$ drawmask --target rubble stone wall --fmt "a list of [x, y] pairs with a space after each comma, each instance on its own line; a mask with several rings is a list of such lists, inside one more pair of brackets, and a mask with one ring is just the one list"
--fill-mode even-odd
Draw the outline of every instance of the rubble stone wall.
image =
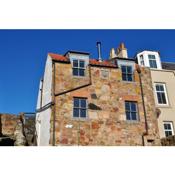
[[33, 141], [35, 126], [35, 119], [30, 117], [25, 119], [25, 124], [24, 121], [24, 115], [21, 116], [9, 114], [0, 114], [0, 146], [14, 146], [12, 145], [19, 146], [27, 146], [33, 145]]
[[0, 114], [0, 121], [1, 119], [0, 126], [1, 124], [0, 128], [1, 126], [0, 134], [6, 135], [9, 136], [13, 136], [14, 134], [15, 129], [17, 124], [17, 122], [19, 119], [20, 118], [15, 115], [7, 114]]
[[[122, 81], [121, 70], [118, 68], [113, 68], [91, 67], [86, 69], [86, 77], [81, 78], [72, 76], [72, 68], [70, 64], [56, 63], [56, 87], [55, 91], [57, 93], [72, 89], [90, 83], [90, 75], [92, 80], [92, 84], [87, 86], [56, 97], [55, 101], [56, 115], [55, 132], [56, 130], [56, 145], [95, 145], [93, 146], [102, 145], [143, 145], [143, 140], [142, 136], [145, 132], [145, 123], [139, 77], [137, 71], [134, 72], [134, 82], [126, 82]], [[144, 96], [148, 122], [148, 135], [144, 137], [145, 143], [147, 145], [160, 145], [160, 141], [158, 131], [157, 119], [155, 107], [150, 71], [148, 68], [142, 68], [142, 77]], [[86, 97], [88, 101], [88, 115], [87, 119], [82, 119], [78, 120], [73, 118], [73, 97]], [[135, 101], [138, 103], [139, 119], [138, 121], [126, 121], [125, 106], [124, 104], [125, 100], [130, 101]], [[53, 130], [53, 117], [52, 115], [51, 124], [51, 137]], [[50, 139], [50, 143], [52, 143], [52, 136]], [[73, 127], [67, 127], [67, 125], [71, 125]], [[103, 75], [105, 70], [105, 76]]]
[[175, 146], [175, 135], [171, 136], [170, 136], [166, 138], [162, 138], [161, 141], [162, 146]]

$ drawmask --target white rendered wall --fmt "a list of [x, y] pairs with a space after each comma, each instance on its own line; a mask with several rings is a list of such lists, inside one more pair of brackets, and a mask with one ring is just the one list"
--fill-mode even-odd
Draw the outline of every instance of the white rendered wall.
[[[149, 62], [148, 54], [149, 55], [155, 55], [157, 65], [157, 69], [162, 69], [160, 57], [158, 52], [154, 51], [144, 51], [137, 54], [137, 56], [138, 64], [142, 66], [140, 62], [140, 56], [143, 55], [144, 62], [145, 66], [144, 64], [145, 67], [150, 67]], [[152, 67], [151, 69], [153, 69]]]
[[[51, 108], [49, 108], [45, 110], [36, 114], [36, 133], [38, 137], [37, 138], [37, 142], [38, 146], [47, 146], [49, 145], [50, 135], [50, 124], [51, 112]], [[42, 100], [42, 107], [51, 102], [52, 100], [52, 60], [50, 56], [47, 57], [47, 58], [44, 75], [43, 81]], [[37, 105], [37, 109], [40, 108], [41, 95], [41, 91], [39, 90]], [[40, 82], [40, 89], [42, 85]]]
[[160, 136], [161, 138], [165, 137], [165, 134], [163, 126], [163, 122], [165, 121], [169, 121], [173, 122], [174, 128], [175, 130], [175, 89], [175, 72], [170, 70], [151, 70], [151, 74], [152, 78], [153, 88], [155, 89], [154, 87], [154, 83], [161, 83], [165, 84], [166, 88], [167, 95], [168, 99], [168, 105], [159, 105], [157, 102], [157, 98], [155, 90], [154, 90], [154, 95], [156, 106], [157, 107], [161, 110], [161, 113], [158, 119], [159, 130]]

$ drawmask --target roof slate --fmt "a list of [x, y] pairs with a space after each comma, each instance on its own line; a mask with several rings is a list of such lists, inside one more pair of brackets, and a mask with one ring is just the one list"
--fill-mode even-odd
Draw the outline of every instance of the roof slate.
[[162, 62], [162, 69], [171, 70], [175, 70], [175, 63], [167, 62]]

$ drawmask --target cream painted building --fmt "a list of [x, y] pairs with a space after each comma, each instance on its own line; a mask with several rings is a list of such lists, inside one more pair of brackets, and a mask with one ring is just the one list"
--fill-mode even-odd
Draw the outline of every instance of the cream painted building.
[[157, 110], [160, 114], [158, 118], [158, 122], [160, 135], [161, 138], [170, 136], [175, 134], [175, 63], [173, 63], [161, 62], [160, 56], [158, 52], [154, 51], [144, 51], [137, 54], [137, 60], [139, 65], [147, 67], [150, 67], [151, 70], [152, 82], [154, 92], [155, 102], [157, 109]]

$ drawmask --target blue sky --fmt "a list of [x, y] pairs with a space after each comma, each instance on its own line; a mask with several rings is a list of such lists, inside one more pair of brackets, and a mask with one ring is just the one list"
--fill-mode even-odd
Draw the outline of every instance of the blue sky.
[[48, 51], [49, 52], [63, 54], [68, 50], [72, 50], [85, 51], [90, 53], [92, 58], [97, 58], [96, 41], [102, 41], [102, 57], [106, 60], [109, 56], [109, 52], [112, 47], [116, 48], [120, 42], [124, 42], [128, 50], [129, 57], [133, 57], [135, 53], [141, 50], [156, 50], [160, 51], [162, 61], [175, 62], [175, 30], [0, 30], [0, 66], [1, 64], [0, 73], [0, 113], [12, 113], [17, 114], [20, 112], [34, 112], [36, 105], [39, 81], [42, 76], [44, 71], [44, 67]]

